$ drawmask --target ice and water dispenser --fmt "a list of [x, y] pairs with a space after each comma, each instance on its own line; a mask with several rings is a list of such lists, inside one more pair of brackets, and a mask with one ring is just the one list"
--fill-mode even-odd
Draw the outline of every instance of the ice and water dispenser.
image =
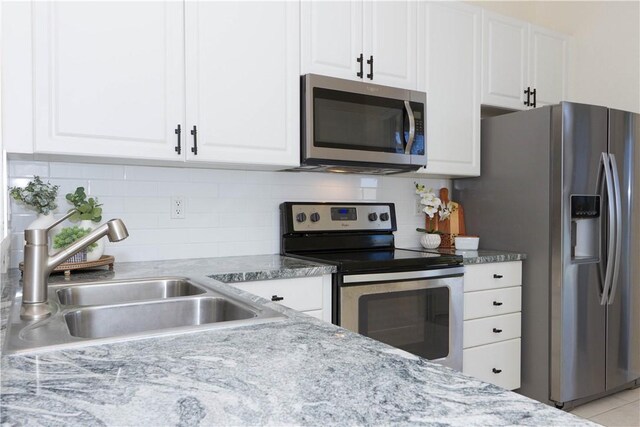
[[571, 195], [571, 256], [574, 261], [598, 261], [600, 256], [600, 195]]

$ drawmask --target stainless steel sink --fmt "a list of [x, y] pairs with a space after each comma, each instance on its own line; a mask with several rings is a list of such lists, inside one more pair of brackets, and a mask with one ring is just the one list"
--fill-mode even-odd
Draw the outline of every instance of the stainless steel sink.
[[23, 293], [19, 290], [13, 302], [2, 354], [22, 353], [67, 348], [91, 344], [108, 343], [124, 340], [213, 329], [236, 327], [282, 320], [285, 316], [269, 308], [259, 306], [251, 301], [186, 278], [160, 277], [125, 280], [49, 285], [48, 294], [52, 316], [37, 320], [25, 320], [19, 317]]
[[202, 297], [178, 300], [96, 307], [81, 309], [65, 313], [64, 317], [70, 333], [73, 337], [92, 338], [100, 338], [111, 337], [156, 330], [248, 319], [256, 317], [256, 313], [250, 310], [221, 297]]
[[196, 285], [187, 279], [167, 277], [166, 278], [135, 280], [126, 280], [94, 283], [83, 285], [68, 286], [56, 291], [58, 301], [63, 305], [76, 305], [80, 306], [91, 305], [103, 305], [155, 299], [160, 299], [205, 294], [206, 290]]

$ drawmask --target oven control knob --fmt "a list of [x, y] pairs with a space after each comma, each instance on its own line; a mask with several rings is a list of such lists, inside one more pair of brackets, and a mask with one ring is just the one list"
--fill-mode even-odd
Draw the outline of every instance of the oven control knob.
[[315, 212], [310, 215], [310, 219], [312, 222], [316, 222], [320, 220], [320, 215], [316, 212]]
[[307, 218], [305, 213], [298, 213], [296, 216], [296, 221], [300, 223], [305, 222]]
[[388, 221], [389, 219], [389, 214], [385, 212], [380, 214], [380, 220], [383, 221]]
[[373, 212], [375, 213], [369, 213], [368, 218], [371, 221], [375, 221], [379, 218], [378, 217], [377, 213]]

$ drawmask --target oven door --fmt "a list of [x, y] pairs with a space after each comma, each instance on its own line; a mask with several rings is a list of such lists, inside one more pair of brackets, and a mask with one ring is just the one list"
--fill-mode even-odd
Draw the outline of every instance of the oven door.
[[341, 326], [403, 350], [460, 371], [462, 370], [463, 310], [463, 267], [445, 269], [407, 272], [353, 275], [343, 275], [343, 284], [340, 290], [340, 312]]
[[305, 75], [303, 79], [303, 134], [302, 155], [304, 164], [316, 164], [320, 165], [328, 163], [340, 164], [393, 165], [411, 170], [416, 170], [427, 163], [424, 130], [424, 119], [426, 100], [425, 93], [316, 75]]

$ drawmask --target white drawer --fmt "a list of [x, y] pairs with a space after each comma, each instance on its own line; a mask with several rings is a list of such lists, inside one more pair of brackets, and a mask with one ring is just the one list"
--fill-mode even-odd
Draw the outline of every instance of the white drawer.
[[516, 287], [464, 293], [464, 320], [493, 316], [517, 312], [521, 311], [521, 286]]
[[520, 347], [521, 343], [519, 338], [515, 339], [487, 345], [475, 347], [463, 350], [463, 373], [510, 390], [516, 389], [520, 387]]
[[466, 292], [506, 287], [522, 286], [522, 261], [513, 261], [511, 262], [504, 262], [481, 264], [465, 265], [464, 290]]
[[269, 300], [278, 300], [278, 302], [288, 307], [299, 311], [322, 310], [323, 306], [323, 280], [322, 276], [309, 277], [271, 280], [235, 283], [230, 284], [238, 288]]
[[521, 337], [521, 313], [510, 314], [464, 321], [464, 332], [463, 347], [466, 348], [498, 342]]

